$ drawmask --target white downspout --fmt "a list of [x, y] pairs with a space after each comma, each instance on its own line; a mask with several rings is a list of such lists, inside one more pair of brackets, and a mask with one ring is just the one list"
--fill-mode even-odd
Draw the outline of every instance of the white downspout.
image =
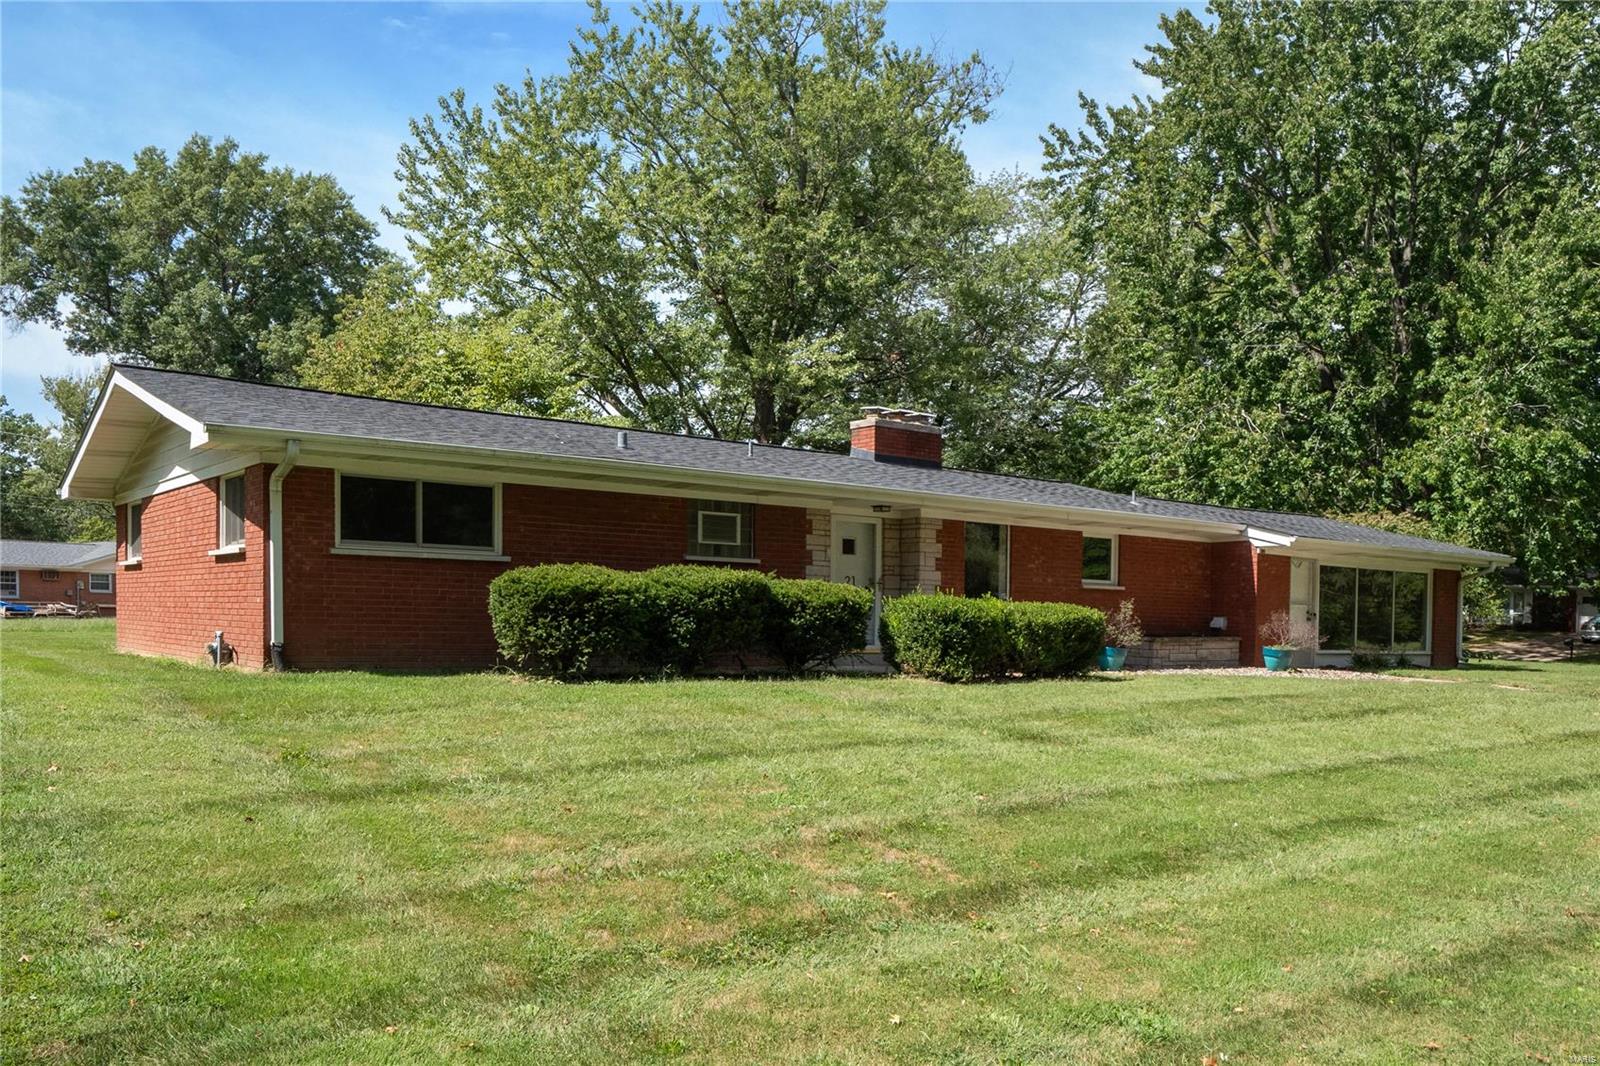
[[1464, 651], [1464, 589], [1467, 573], [1464, 569], [1458, 574], [1456, 612], [1456, 634], [1455, 645], [1457, 666], [1466, 662]]
[[283, 481], [299, 460], [300, 440], [290, 438], [286, 443], [285, 458], [273, 469], [269, 482], [269, 526], [268, 561], [270, 596], [269, 628], [270, 632], [269, 653], [273, 668], [282, 670], [285, 626], [283, 555]]

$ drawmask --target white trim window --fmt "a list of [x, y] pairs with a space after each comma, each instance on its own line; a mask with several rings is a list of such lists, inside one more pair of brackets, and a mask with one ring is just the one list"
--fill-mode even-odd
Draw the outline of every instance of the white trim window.
[[111, 594], [114, 590], [113, 575], [108, 573], [90, 573], [88, 577], [88, 591], [97, 594]]
[[755, 508], [753, 504], [708, 500], [690, 500], [688, 510], [688, 534], [687, 558], [711, 561], [719, 560], [756, 561], [753, 541]]
[[246, 498], [244, 473], [239, 473], [221, 479], [218, 498], [218, 549], [242, 548], [245, 543], [245, 516]]
[[965, 597], [974, 598], [990, 595], [1000, 598], [1009, 597], [1009, 526], [987, 523], [965, 522], [964, 527], [964, 557], [963, 590]]
[[501, 539], [501, 493], [499, 484], [476, 484], [338, 474], [335, 489], [335, 545], [341, 549], [398, 554], [498, 557]]
[[141, 502], [130, 502], [127, 506], [127, 539], [126, 562], [138, 562], [142, 557], [142, 519], [145, 503]]
[[18, 570], [0, 570], [0, 597], [17, 598], [20, 594], [20, 576]]
[[1319, 565], [1317, 616], [1319, 631], [1323, 641], [1322, 652], [1346, 654], [1367, 649], [1397, 652], [1427, 652], [1431, 649], [1432, 578], [1430, 573], [1323, 564]]
[[1093, 587], [1116, 587], [1119, 582], [1119, 537], [1115, 535], [1103, 536], [1084, 535], [1082, 539], [1081, 579], [1084, 586]]

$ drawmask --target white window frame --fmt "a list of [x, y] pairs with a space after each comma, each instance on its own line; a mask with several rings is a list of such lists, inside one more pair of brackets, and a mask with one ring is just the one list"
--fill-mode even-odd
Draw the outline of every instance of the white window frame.
[[[493, 561], [510, 561], [502, 552], [502, 484], [497, 482], [421, 477], [397, 477], [392, 474], [351, 471], [335, 471], [333, 519], [333, 554], [386, 556]], [[342, 479], [347, 474], [352, 477], [412, 482], [415, 496], [413, 542], [368, 541], [342, 538]], [[487, 547], [430, 544], [422, 540], [423, 520], [422, 485], [428, 483], [491, 489], [493, 502], [492, 527], [492, 545]]]
[[208, 554], [216, 555], [240, 553], [244, 551], [247, 532], [245, 526], [245, 509], [248, 501], [241, 499], [240, 524], [240, 537], [234, 541], [228, 541], [226, 533], [228, 511], [227, 504], [227, 487], [230, 482], [237, 481], [243, 485], [245, 476], [242, 471], [236, 474], [226, 475], [219, 479], [218, 492], [218, 509], [217, 548]]
[[[743, 541], [742, 514], [736, 511], [717, 511], [701, 509], [696, 511], [697, 527], [697, 543], [728, 547], [740, 547]], [[732, 540], [712, 539], [707, 537], [705, 531], [705, 518], [709, 516], [730, 517], [734, 519], [734, 536]]]
[[1101, 588], [1120, 589], [1120, 535], [1113, 533], [1084, 533], [1081, 538], [1084, 543], [1080, 545], [1080, 576], [1081, 572], [1083, 550], [1087, 541], [1091, 539], [1110, 541], [1110, 576], [1106, 579], [1093, 579], [1081, 576], [1081, 585], [1086, 588]]
[[[142, 519], [147, 500], [137, 500], [126, 503], [126, 517], [125, 540], [127, 555], [125, 559], [119, 561], [117, 565], [124, 567], [139, 565], [142, 561]], [[138, 530], [136, 538], [134, 529], [137, 524]]]
[[[1400, 652], [1384, 649], [1389, 654], [1416, 656], [1431, 655], [1434, 606], [1434, 574], [1432, 569], [1396, 566], [1392, 562], [1333, 560], [1319, 561], [1313, 588], [1313, 602], [1316, 618], [1320, 620], [1322, 610], [1321, 597], [1322, 571], [1328, 567], [1344, 568], [1356, 571], [1356, 587], [1355, 591], [1357, 615], [1353, 620], [1353, 631], [1356, 645], [1361, 643], [1359, 619], [1359, 573], [1362, 569], [1387, 571], [1391, 574], [1404, 573], [1422, 573], [1426, 578], [1423, 626], [1423, 648]], [[1355, 648], [1333, 648], [1319, 647], [1318, 654], [1324, 657], [1347, 659], [1355, 653]], [[1390, 641], [1392, 646], [1394, 619], [1393, 600], [1391, 592]]]
[[15, 598], [20, 596], [20, 571], [13, 569], [0, 570], [0, 596]]
[[[113, 575], [109, 573], [89, 573], [88, 578], [88, 592], [96, 594], [109, 594], [114, 592], [114, 584]], [[96, 588], [96, 580], [102, 580], [106, 583], [104, 588]]]

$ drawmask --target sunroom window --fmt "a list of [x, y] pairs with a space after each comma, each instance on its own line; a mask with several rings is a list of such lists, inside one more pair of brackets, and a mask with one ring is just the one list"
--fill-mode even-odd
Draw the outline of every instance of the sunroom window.
[[1321, 565], [1320, 569], [1318, 623], [1324, 651], [1345, 652], [1367, 648], [1395, 651], [1422, 651], [1427, 649], [1428, 577], [1423, 573]]

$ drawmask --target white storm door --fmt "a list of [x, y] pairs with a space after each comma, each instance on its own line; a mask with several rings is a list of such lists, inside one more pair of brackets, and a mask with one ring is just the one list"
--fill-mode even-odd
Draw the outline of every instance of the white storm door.
[[880, 600], [878, 593], [879, 576], [878, 553], [879, 524], [876, 520], [853, 518], [835, 515], [832, 521], [831, 573], [834, 581], [854, 585], [871, 590], [875, 596], [864, 647], [877, 647]]
[[[1291, 575], [1289, 605], [1289, 612], [1291, 620], [1315, 625], [1317, 619], [1315, 594], [1317, 565], [1314, 560], [1295, 558], [1291, 560]], [[1298, 648], [1293, 655], [1292, 664], [1297, 667], [1315, 667], [1317, 647], [1313, 646]]]

